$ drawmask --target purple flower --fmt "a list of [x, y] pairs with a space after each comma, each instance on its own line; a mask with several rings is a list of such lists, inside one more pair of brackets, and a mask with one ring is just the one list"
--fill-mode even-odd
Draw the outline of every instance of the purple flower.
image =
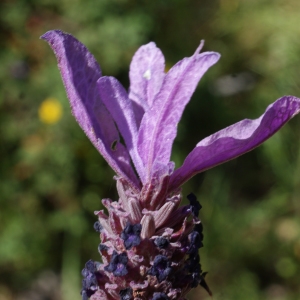
[[157, 277], [158, 281], [158, 282], [162, 282], [164, 280], [168, 277], [172, 270], [171, 265], [171, 263], [166, 256], [161, 255], [157, 255], [154, 259], [153, 266], [149, 269], [148, 274], [152, 275]]
[[87, 268], [83, 273], [84, 278], [82, 295], [83, 299], [122, 299], [141, 298], [158, 300], [173, 299], [183, 299], [190, 289], [200, 285], [211, 293], [204, 279], [206, 273], [202, 273], [198, 249], [203, 245], [202, 225], [198, 217], [201, 207], [193, 193], [188, 196], [191, 205], [181, 207], [181, 186], [193, 176], [251, 150], [264, 142], [300, 111], [300, 99], [292, 96], [284, 96], [268, 106], [264, 114], [256, 120], [246, 119], [228, 127], [200, 141], [188, 155], [181, 166], [175, 170], [175, 165], [170, 159], [173, 142], [176, 136], [178, 123], [186, 106], [204, 73], [219, 60], [220, 54], [213, 52], [200, 53], [203, 41], [193, 55], [178, 62], [166, 74], [163, 54], [153, 42], [139, 48], [133, 57], [130, 67], [130, 88], [128, 93], [115, 77], [102, 76], [101, 70], [94, 57], [83, 44], [70, 35], [57, 30], [48, 32], [42, 36], [51, 46], [58, 60], [58, 64], [74, 116], [88, 137], [116, 173], [117, 188], [119, 196], [118, 202], [103, 198], [103, 205], [107, 208], [108, 216], [103, 210], [96, 212], [99, 221], [94, 227], [100, 234], [101, 242], [99, 249], [104, 264], [97, 266], [97, 271]]
[[111, 272], [117, 277], [126, 275], [128, 272], [126, 266], [127, 268], [128, 258], [126, 252], [119, 254], [115, 251], [114, 251], [109, 264], [104, 268], [106, 272]]
[[188, 195], [187, 196], [187, 197], [190, 203], [190, 208], [194, 216], [197, 217], [199, 216], [199, 212], [202, 207], [198, 201], [197, 200], [196, 196], [192, 193]]
[[203, 237], [198, 232], [194, 230], [195, 231], [191, 231], [193, 232], [189, 234], [189, 242], [190, 246], [188, 252], [186, 253], [194, 253], [194, 252], [198, 253], [199, 248], [203, 247], [203, 242], [202, 244]]
[[141, 229], [142, 228], [141, 224], [137, 224], [131, 225], [133, 224], [128, 223], [123, 230], [123, 231], [120, 236], [124, 241], [125, 248], [128, 250], [134, 246], [138, 246], [139, 245], [141, 241], [140, 237]]
[[158, 237], [154, 240], [154, 243], [158, 248], [163, 249], [168, 247], [170, 243], [169, 240], [163, 237], [160, 236]]
[[100, 233], [102, 229], [102, 227], [99, 221], [97, 221], [94, 223], [94, 227], [95, 231]]
[[82, 292], [81, 290], [82, 298], [85, 299], [86, 299], [95, 293], [98, 287], [97, 273], [97, 269], [95, 264], [96, 263], [91, 260], [90, 260], [85, 264], [85, 268], [82, 270], [82, 274], [84, 278], [82, 281]]

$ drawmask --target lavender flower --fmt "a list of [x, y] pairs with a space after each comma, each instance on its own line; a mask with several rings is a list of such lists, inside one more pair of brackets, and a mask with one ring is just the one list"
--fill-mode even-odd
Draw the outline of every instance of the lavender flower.
[[277, 131], [300, 110], [300, 99], [292, 96], [282, 97], [269, 106], [260, 118], [253, 120], [246, 119], [228, 127], [200, 141], [186, 158], [182, 166], [175, 170], [174, 163], [170, 161], [172, 145], [177, 133], [177, 124], [199, 81], [206, 71], [219, 60], [220, 54], [213, 52], [200, 53], [203, 41], [193, 55], [180, 61], [165, 74], [164, 56], [153, 42], [139, 48], [132, 60], [130, 67], [130, 89], [128, 93], [114, 77], [102, 76], [99, 65], [84, 45], [70, 35], [59, 31], [50, 31], [42, 36], [50, 45], [54, 51], [74, 116], [90, 140], [117, 174], [116, 179], [119, 201], [101, 200], [108, 211], [108, 216], [103, 210], [96, 212], [99, 220], [94, 226], [95, 230], [100, 233], [101, 243], [98, 248], [102, 258], [102, 264], [89, 261], [82, 273], [84, 277], [82, 293], [82, 299], [119, 299], [123, 300], [138, 299], [166, 300], [171, 299], [184, 299], [190, 289], [200, 285], [210, 292], [201, 269], [198, 251], [203, 245], [202, 225], [198, 217], [201, 207], [193, 193], [188, 196], [191, 205], [181, 206], [181, 186], [194, 175], [234, 158], [257, 147]]

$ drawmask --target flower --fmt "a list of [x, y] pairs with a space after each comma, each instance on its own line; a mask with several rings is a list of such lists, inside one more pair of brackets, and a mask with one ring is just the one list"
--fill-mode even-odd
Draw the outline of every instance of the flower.
[[55, 98], [46, 98], [41, 104], [38, 111], [39, 117], [42, 122], [48, 124], [52, 124], [56, 123], [61, 119], [62, 115], [62, 107], [59, 101]]
[[126, 267], [128, 262], [128, 258], [126, 252], [119, 254], [115, 251], [114, 251], [109, 264], [104, 268], [107, 272], [111, 272], [116, 276], [123, 276], [127, 274], [128, 272]]
[[159, 283], [165, 280], [170, 274], [172, 272], [171, 263], [167, 257], [163, 255], [156, 255], [154, 259], [153, 266], [149, 269], [148, 274], [155, 276], [157, 276], [156, 277]]
[[141, 224], [137, 224], [131, 225], [133, 224], [128, 223], [123, 230], [120, 236], [123, 239], [125, 247], [127, 250], [133, 247], [133, 246], [137, 246], [139, 245], [141, 240], [140, 238], [141, 228], [142, 228]]
[[83, 44], [68, 34], [57, 30], [48, 32], [41, 37], [48, 42], [54, 51], [74, 116], [90, 140], [117, 174], [116, 178], [119, 200], [102, 199], [102, 203], [107, 208], [108, 216], [103, 210], [95, 212], [99, 221], [94, 224], [95, 230], [100, 233], [101, 243], [98, 247], [103, 263], [98, 263], [96, 269], [86, 267], [83, 272], [84, 279], [82, 293], [82, 298], [101, 299], [183, 299], [190, 289], [200, 285], [211, 294], [204, 277], [206, 273], [202, 272], [198, 251], [203, 245], [202, 225], [198, 217], [201, 206], [193, 194], [187, 195], [190, 205], [179, 206], [182, 199], [180, 187], [194, 175], [234, 158], [257, 147], [276, 132], [289, 120], [300, 111], [300, 99], [292, 96], [282, 97], [269, 106], [260, 118], [253, 120], [246, 119], [228, 127], [200, 141], [186, 158], [181, 166], [175, 170], [174, 163], [170, 161], [172, 145], [177, 133], [177, 124], [199, 81], [206, 71], [219, 60], [220, 54], [213, 52], [200, 53], [203, 41], [193, 55], [178, 62], [166, 74], [163, 54], [153, 42], [140, 47], [133, 57], [130, 67], [130, 88], [128, 93], [115, 77], [102, 76], [101, 70], [95, 59]]

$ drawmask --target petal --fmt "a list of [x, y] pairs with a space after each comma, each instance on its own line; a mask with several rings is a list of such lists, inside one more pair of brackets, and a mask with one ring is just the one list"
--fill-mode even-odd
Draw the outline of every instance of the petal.
[[156, 47], [155, 43], [152, 42], [140, 47], [137, 51], [133, 57], [131, 62], [129, 75], [130, 79], [130, 88], [129, 97], [133, 102], [137, 123], [139, 127], [144, 112], [148, 110], [152, 105], [154, 98], [160, 89], [165, 75], [164, 71], [165, 65], [164, 57], [160, 49]]
[[184, 161], [183, 165], [174, 172], [171, 177], [170, 190], [171, 191], [177, 188], [197, 173], [202, 172], [217, 165], [237, 157], [249, 151], [258, 146], [274, 134], [287, 122], [295, 115], [299, 113], [300, 109], [300, 99], [292, 96], [286, 96], [279, 99], [268, 107], [264, 114], [260, 118], [253, 120], [245, 119], [218, 132], [200, 141]]
[[110, 113], [114, 120], [124, 140], [132, 159], [138, 173], [141, 178], [145, 177], [144, 176], [144, 168], [140, 157], [137, 151], [137, 131], [134, 113], [132, 107], [132, 103], [128, 97], [127, 92], [117, 79], [111, 77], [103, 76], [97, 81], [98, 89], [101, 99]]
[[90, 140], [114, 170], [118, 174], [128, 180], [133, 187], [137, 188], [139, 184], [135, 174], [130, 165], [130, 158], [127, 149], [120, 143], [119, 134], [115, 126], [112, 118], [106, 109], [99, 96], [96, 83], [101, 76], [101, 70], [94, 57], [83, 44], [70, 35], [57, 30], [46, 32], [41, 38], [47, 41], [52, 48], [58, 60], [58, 64], [71, 106], [73, 115]]
[[165, 78], [160, 91], [156, 97], [152, 106], [145, 114], [142, 120], [139, 132], [138, 141], [138, 150], [146, 168], [146, 172], [149, 179], [152, 175], [158, 169], [160, 165], [165, 165], [169, 162], [171, 153], [172, 145], [177, 133], [177, 125], [182, 115], [184, 108], [189, 101], [200, 79], [210, 66], [216, 63], [220, 56], [218, 53], [210, 52], [199, 54], [202, 43], [192, 57], [186, 58], [176, 64], [167, 74]]

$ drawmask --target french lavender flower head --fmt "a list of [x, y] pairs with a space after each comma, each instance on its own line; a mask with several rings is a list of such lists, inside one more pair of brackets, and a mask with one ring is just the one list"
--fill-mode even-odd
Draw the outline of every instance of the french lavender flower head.
[[219, 60], [220, 54], [213, 52], [200, 53], [202, 42], [193, 55], [178, 62], [166, 74], [163, 54], [153, 42], [140, 47], [133, 57], [130, 67], [130, 88], [128, 93], [115, 77], [102, 76], [101, 70], [94, 57], [83, 44], [68, 34], [57, 30], [48, 32], [41, 37], [48, 42], [54, 51], [71, 106], [75, 118], [90, 140], [117, 174], [115, 178], [119, 197], [118, 202], [103, 198], [102, 203], [107, 209], [107, 214], [102, 210], [94, 213], [99, 217], [93, 228], [100, 233], [101, 242], [98, 249], [102, 258], [102, 264], [89, 260], [82, 272], [83, 278], [82, 299], [104, 300], [109, 299], [134, 300], [147, 299], [154, 300], [185, 299], [187, 292], [200, 285], [210, 293], [200, 266], [198, 250], [202, 247], [202, 225], [199, 219], [199, 211], [201, 207], [195, 195], [188, 194], [189, 205], [181, 206], [181, 186], [194, 175], [234, 158], [253, 149], [270, 137], [277, 131], [300, 110], [300, 99], [292, 96], [284, 96], [268, 106], [264, 114], [256, 120], [246, 119], [228, 127], [200, 141], [186, 158], [181, 167], [175, 169], [174, 163], [170, 161], [172, 145], [177, 133], [177, 124], [199, 81], [206, 71]]

